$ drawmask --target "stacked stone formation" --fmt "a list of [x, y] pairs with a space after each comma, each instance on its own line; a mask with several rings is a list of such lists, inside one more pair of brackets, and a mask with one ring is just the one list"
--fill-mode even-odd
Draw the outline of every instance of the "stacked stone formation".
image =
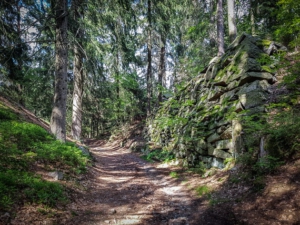
[[[149, 127], [149, 133], [152, 141], [159, 145], [164, 146], [173, 151], [178, 158], [182, 158], [188, 164], [195, 165], [200, 163], [204, 165], [208, 168], [213, 167], [223, 168], [225, 158], [233, 158], [241, 152], [244, 147], [242, 133], [241, 116], [262, 113], [266, 112], [266, 101], [270, 92], [270, 86], [276, 82], [276, 58], [272, 55], [276, 52], [286, 50], [283, 46], [277, 43], [251, 36], [246, 34], [242, 34], [230, 45], [223, 56], [213, 58], [206, 69], [198, 76], [193, 79], [161, 108]], [[162, 124], [162, 118], [169, 118], [173, 123]]]

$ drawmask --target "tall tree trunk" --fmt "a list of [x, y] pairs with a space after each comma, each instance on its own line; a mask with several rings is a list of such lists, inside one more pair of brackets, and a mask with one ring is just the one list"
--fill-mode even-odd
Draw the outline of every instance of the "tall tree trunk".
[[235, 0], [227, 0], [228, 16], [229, 35], [230, 42], [233, 42], [237, 35], [236, 21], [235, 10]]
[[56, 27], [56, 41], [55, 48], [56, 52], [55, 55], [55, 82], [54, 105], [52, 111], [50, 125], [51, 131], [59, 141], [65, 142], [66, 138], [66, 111], [67, 89], [67, 64], [68, 54], [67, 31], [67, 0], [57, 0], [54, 7], [55, 11]]
[[222, 56], [223, 55], [225, 51], [224, 50], [224, 25], [223, 8], [223, 0], [217, 0], [217, 28], [218, 46], [218, 56]]
[[[73, 70], [74, 76], [74, 86], [73, 95], [72, 118], [72, 124], [71, 129], [72, 137], [76, 140], [80, 140], [81, 136], [82, 128], [82, 103], [83, 91], [84, 81], [83, 64], [82, 41], [83, 35], [83, 31], [80, 26], [78, 29], [75, 35], [75, 37], [77, 41], [74, 46], [74, 66]], [[83, 15], [83, 13], [81, 9], [81, 2], [82, 1], [78, 0], [73, 2], [75, 3], [74, 11], [74, 16], [75, 21], [78, 21]]]
[[151, 0], [148, 0], [148, 9], [147, 13], [148, 25], [148, 35], [147, 54], [148, 58], [147, 73], [147, 114], [148, 118], [151, 114], [151, 110], [152, 110], [151, 106], [152, 94], [152, 31], [151, 4]]
[[159, 88], [158, 99], [158, 103], [161, 103], [162, 101], [162, 92], [164, 84], [163, 83], [163, 79], [165, 78], [166, 72], [165, 56], [166, 50], [166, 39], [163, 34], [162, 36], [161, 34], [161, 43], [162, 45], [160, 49], [160, 54], [159, 69], [158, 78]]
[[77, 44], [74, 47], [74, 67], [73, 71], [74, 75], [74, 85], [73, 96], [72, 117], [72, 128], [71, 132], [74, 139], [76, 140], [80, 140], [81, 136], [82, 126], [82, 99], [83, 95], [84, 75], [82, 66], [82, 53], [80, 48]]

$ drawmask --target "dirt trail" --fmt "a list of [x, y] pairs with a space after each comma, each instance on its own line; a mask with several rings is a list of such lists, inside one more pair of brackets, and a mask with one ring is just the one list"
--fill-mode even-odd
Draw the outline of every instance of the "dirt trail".
[[173, 178], [168, 175], [170, 171], [166, 168], [158, 168], [153, 164], [147, 163], [126, 149], [107, 146], [98, 146], [91, 142], [89, 144], [95, 160], [95, 164], [89, 173], [90, 178], [86, 182], [82, 182], [86, 187], [88, 191], [86, 195], [82, 195], [78, 194], [76, 201], [70, 205], [73, 214], [77, 215], [66, 224], [83, 224], [87, 225], [114, 224], [191, 224], [192, 199], [182, 185]]

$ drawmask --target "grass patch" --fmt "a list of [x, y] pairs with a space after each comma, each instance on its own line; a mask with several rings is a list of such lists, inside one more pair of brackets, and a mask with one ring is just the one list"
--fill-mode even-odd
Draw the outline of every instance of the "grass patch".
[[211, 193], [211, 191], [208, 186], [204, 185], [205, 186], [200, 186], [195, 189], [196, 192], [198, 196], [202, 196], [207, 195]]
[[175, 159], [175, 155], [171, 152], [166, 150], [159, 149], [155, 149], [145, 153], [141, 158], [149, 162], [157, 161], [162, 162], [169, 162]]
[[43, 165], [45, 169], [50, 168], [59, 168], [70, 174], [76, 174], [85, 171], [90, 159], [79, 150], [74, 143], [62, 143], [58, 141], [44, 129], [37, 125], [25, 122], [21, 120], [8, 108], [0, 104], [0, 209], [10, 210], [15, 203], [38, 203], [52, 207], [59, 203], [65, 202], [67, 199], [64, 192], [64, 187], [58, 183], [45, 181], [40, 177], [35, 175], [31, 170], [35, 164]]
[[170, 172], [169, 176], [173, 178], [177, 178], [175, 179], [179, 178], [179, 174], [177, 172], [173, 171], [171, 172]]

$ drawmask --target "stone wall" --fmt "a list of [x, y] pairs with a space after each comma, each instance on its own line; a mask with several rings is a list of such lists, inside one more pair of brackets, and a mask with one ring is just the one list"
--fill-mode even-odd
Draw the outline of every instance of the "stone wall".
[[273, 54], [278, 51], [284, 51], [285, 49], [282, 45], [245, 34], [242, 34], [230, 45], [223, 56], [213, 58], [206, 69], [198, 76], [190, 81], [185, 87], [178, 91], [176, 95], [168, 100], [160, 109], [153, 120], [149, 124], [148, 131], [151, 141], [158, 145], [162, 146], [175, 153], [177, 157], [183, 159], [185, 163], [192, 165], [203, 164], [207, 167], [214, 167], [223, 168], [225, 158], [234, 158], [244, 149], [243, 138], [243, 127], [241, 123], [241, 116], [263, 113], [266, 111], [266, 101], [270, 92], [270, 86], [276, 82], [276, 65], [277, 59]]

